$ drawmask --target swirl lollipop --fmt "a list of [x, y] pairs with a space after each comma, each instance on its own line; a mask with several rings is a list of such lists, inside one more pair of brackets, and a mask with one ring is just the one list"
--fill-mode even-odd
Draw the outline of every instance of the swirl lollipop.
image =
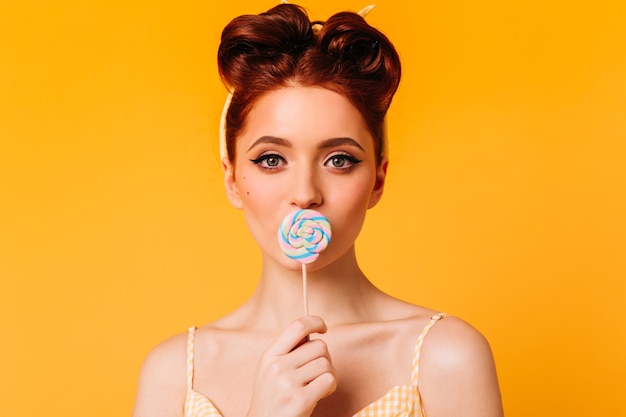
[[327, 247], [330, 242], [331, 234], [331, 229], [329, 221], [320, 213], [314, 210], [306, 209], [299, 209], [287, 215], [282, 221], [278, 230], [278, 238], [279, 244], [282, 250], [289, 258], [297, 260], [302, 263], [302, 269], [304, 297], [305, 315], [308, 315], [307, 278], [306, 264], [313, 262], [318, 258], [320, 253]]
[[286, 255], [291, 258], [297, 260], [303, 264], [307, 264], [316, 260], [321, 252], [328, 246], [331, 236], [331, 231], [330, 224], [324, 216], [316, 211], [308, 209], [301, 209], [288, 214], [282, 221], [278, 231], [278, 239], [281, 248]]

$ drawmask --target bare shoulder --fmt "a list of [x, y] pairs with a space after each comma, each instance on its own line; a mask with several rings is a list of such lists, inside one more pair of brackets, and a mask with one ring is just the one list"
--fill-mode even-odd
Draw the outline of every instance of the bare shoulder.
[[423, 354], [429, 356], [431, 360], [437, 363], [453, 365], [455, 368], [459, 366], [470, 366], [476, 363], [476, 360], [492, 360], [491, 350], [488, 342], [484, 336], [475, 328], [465, 321], [457, 317], [451, 316], [445, 316], [445, 318], [438, 321], [436, 325], [431, 328], [425, 340], [423, 350]]
[[436, 324], [430, 331], [424, 341], [420, 362], [419, 387], [427, 414], [431, 417], [458, 416], [489, 416], [498, 417], [503, 415], [496, 370], [490, 345], [484, 336], [475, 328], [461, 319], [448, 316]]
[[187, 334], [181, 333], [162, 342], [152, 349], [145, 359], [140, 373], [138, 390], [133, 413], [133, 417], [182, 416], [183, 406], [186, 393], [186, 356]]

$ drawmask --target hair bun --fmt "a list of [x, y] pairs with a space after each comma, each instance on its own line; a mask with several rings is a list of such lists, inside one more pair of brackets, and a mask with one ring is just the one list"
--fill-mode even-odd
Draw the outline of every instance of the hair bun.
[[359, 14], [343, 12], [334, 15], [326, 22], [320, 35], [320, 49], [336, 60], [335, 71], [344, 74], [348, 74], [353, 77], [373, 79], [385, 84], [382, 88], [387, 89], [390, 101], [399, 83], [400, 77], [400, 61], [394, 47], [385, 35], [371, 26]]
[[218, 55], [220, 74], [227, 85], [236, 89], [240, 86], [249, 83], [250, 77], [271, 67], [274, 72], [278, 68], [290, 68], [303, 50], [315, 43], [311, 24], [305, 11], [297, 5], [282, 4], [258, 15], [242, 15], [232, 20], [223, 30]]
[[339, 13], [330, 18], [324, 26], [324, 30], [321, 34], [320, 45], [321, 49], [344, 64], [352, 62], [354, 64], [351, 68], [363, 72], [368, 72], [375, 71], [379, 66], [381, 62], [379, 42], [368, 30], [369, 26], [364, 21], [362, 17], [351, 13]]

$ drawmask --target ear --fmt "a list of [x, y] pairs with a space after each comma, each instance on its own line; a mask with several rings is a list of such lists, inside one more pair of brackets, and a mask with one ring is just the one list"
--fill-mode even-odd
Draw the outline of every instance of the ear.
[[224, 182], [227, 196], [230, 202], [235, 208], [240, 209], [243, 207], [237, 183], [236, 184], [234, 167], [232, 163], [227, 157], [222, 158], [222, 166], [224, 173]]
[[384, 157], [377, 169], [376, 176], [376, 180], [372, 192], [368, 206], [368, 209], [374, 207], [378, 203], [382, 196], [384, 188], [387, 172], [388, 165], [389, 161]]

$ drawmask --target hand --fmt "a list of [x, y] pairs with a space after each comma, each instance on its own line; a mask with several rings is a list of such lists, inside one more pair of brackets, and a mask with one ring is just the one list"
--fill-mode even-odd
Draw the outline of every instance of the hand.
[[325, 342], [319, 339], [304, 341], [311, 333], [326, 333], [326, 325], [319, 316], [306, 316], [298, 319], [290, 324], [268, 347], [263, 353], [256, 370], [251, 404], [247, 417], [309, 417], [320, 399], [332, 394], [336, 387], [336, 372], [333, 366]]

